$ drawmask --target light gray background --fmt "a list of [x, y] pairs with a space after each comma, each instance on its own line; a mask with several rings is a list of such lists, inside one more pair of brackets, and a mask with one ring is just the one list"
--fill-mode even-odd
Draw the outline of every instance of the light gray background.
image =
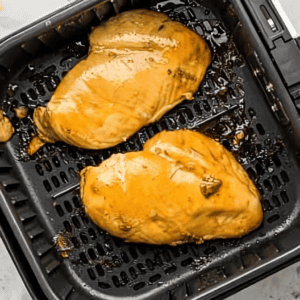
[[[300, 262], [291, 266], [230, 297], [226, 300], [265, 300], [269, 299], [280, 300], [285, 300], [300, 299]], [[73, 1], [74, 0], [0, 0], [0, 39], [20, 28], [45, 15]], [[0, 300], [31, 300], [31, 299], [5, 247], [0, 238]], [[279, 2], [292, 24], [298, 36], [300, 36], [300, 0], [274, 0]]]

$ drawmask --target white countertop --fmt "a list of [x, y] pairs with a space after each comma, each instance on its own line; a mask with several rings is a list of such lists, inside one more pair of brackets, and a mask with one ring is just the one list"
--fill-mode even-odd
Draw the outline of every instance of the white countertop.
[[[20, 0], [0, 0], [0, 39], [7, 35], [44, 16], [66, 5], [75, 1], [76, 0], [28, 0], [24, 1]], [[294, 32], [291, 32], [293, 37], [300, 36], [300, 0], [272, 0], [276, 6], [279, 11], [279, 5], [283, 8], [282, 14], [287, 16], [294, 28]]]
[[[291, 300], [300, 299], [300, 262], [293, 265], [278, 272], [230, 297], [225, 300]], [[10, 256], [2, 242], [0, 237], [0, 300], [32, 300]]]
[[0, 0], [0, 39], [13, 32], [23, 27], [44, 16], [64, 6], [73, 1], [69, 0], [28, 0], [24, 1], [20, 0]]
[[[299, 262], [267, 278], [228, 298], [227, 300], [265, 300], [269, 299], [280, 300], [285, 300], [300, 299], [300, 262]], [[9, 34], [21, 28], [35, 20], [73, 1], [74, 0], [28, 0], [24, 1], [20, 0], [0, 0], [0, 39]], [[0, 240], [0, 300], [32, 300], [22, 281], [1, 239]], [[280, 2], [288, 17], [292, 23], [296, 33], [294, 35], [300, 36], [300, 0], [273, 0]]]

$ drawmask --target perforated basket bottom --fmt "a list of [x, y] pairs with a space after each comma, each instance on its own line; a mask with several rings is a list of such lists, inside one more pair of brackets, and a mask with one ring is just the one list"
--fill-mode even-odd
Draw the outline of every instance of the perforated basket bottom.
[[[275, 255], [280, 249], [270, 240], [290, 224], [288, 218], [295, 208], [294, 197], [297, 170], [297, 164], [289, 154], [291, 149], [265, 102], [264, 97], [243, 58], [238, 52], [222, 22], [216, 20], [210, 12], [200, 6], [196, 7], [174, 6], [159, 7], [174, 19], [179, 20], [202, 35], [209, 41], [214, 53], [214, 60], [194, 100], [180, 104], [156, 123], [142, 129], [126, 142], [113, 148], [101, 151], [87, 151], [60, 143], [45, 146], [33, 157], [28, 157], [24, 151], [31, 137], [36, 134], [32, 121], [32, 112], [35, 107], [46, 104], [64, 75], [81, 60], [86, 57], [88, 49], [87, 36], [62, 42], [53, 50], [46, 49], [40, 56], [30, 60], [28, 64], [21, 67], [10, 80], [10, 86], [5, 100], [2, 105], [16, 127], [17, 133], [5, 151], [19, 160], [18, 167], [22, 172], [23, 177], [28, 179], [36, 198], [29, 197], [23, 202], [18, 198], [14, 203], [27, 233], [31, 239], [37, 255], [41, 257], [41, 265], [55, 282], [56, 273], [63, 272], [60, 266], [62, 259], [58, 249], [52, 249], [55, 258], [46, 258], [52, 246], [44, 246], [38, 239], [45, 238], [51, 240], [59, 232], [64, 238], [68, 250], [69, 272], [74, 275], [72, 285], [76, 286], [77, 277], [85, 283], [84, 288], [91, 292], [90, 296], [98, 294], [94, 291], [113, 296], [120, 295], [124, 297], [157, 292], [156, 300], [161, 295], [165, 295], [164, 288], [170, 289], [183, 282], [187, 283], [182, 287], [177, 287], [177, 292], [168, 294], [173, 299], [179, 299], [180, 295], [191, 294], [195, 292], [188, 281], [197, 274], [201, 291], [255, 264], [260, 260], [267, 259]], [[264, 220], [262, 226], [250, 234], [240, 239], [220, 240], [207, 242], [201, 245], [190, 244], [174, 247], [124, 243], [122, 240], [111, 236], [93, 224], [84, 213], [78, 191], [78, 172], [83, 168], [90, 165], [97, 165], [114, 153], [141, 150], [146, 140], [163, 130], [175, 130], [185, 128], [198, 130], [218, 140], [235, 155], [263, 195]], [[30, 108], [28, 117], [19, 122], [14, 115], [14, 108], [23, 105]], [[69, 288], [62, 298], [76, 299], [77, 290]], [[18, 187], [8, 184], [7, 192], [16, 195]], [[239, 133], [245, 136], [242, 140], [238, 140]], [[41, 227], [36, 225], [36, 216]]]

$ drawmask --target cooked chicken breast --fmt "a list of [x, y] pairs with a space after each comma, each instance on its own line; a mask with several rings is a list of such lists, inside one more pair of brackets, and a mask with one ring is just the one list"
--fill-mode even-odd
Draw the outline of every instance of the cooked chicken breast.
[[263, 215], [260, 201], [261, 197], [258, 191], [242, 167], [235, 159], [222, 145], [200, 133], [186, 130], [169, 132], [163, 131], [145, 143], [143, 151], [123, 154], [116, 154], [104, 161], [97, 167], [87, 167], [80, 172], [81, 179], [80, 186], [82, 199], [87, 215], [99, 226], [113, 235], [124, 239], [128, 242], [175, 245], [188, 242], [202, 243], [206, 240], [232, 238], [240, 237], [257, 228], [262, 223]]
[[31, 144], [28, 150], [29, 154], [33, 154], [43, 143], [62, 141], [80, 147], [88, 149], [100, 149], [110, 147], [124, 141], [142, 127], [161, 118], [166, 112], [185, 99], [191, 100], [205, 74], [207, 68], [211, 61], [211, 55], [209, 47], [203, 38], [180, 23], [173, 21], [165, 14], [146, 10], [135, 10], [120, 14], [110, 19], [102, 25], [94, 29], [90, 36], [90, 51], [88, 57], [70, 70], [59, 85], [47, 106], [37, 108], [34, 113], [34, 121], [38, 129], [38, 138], [43, 142]]

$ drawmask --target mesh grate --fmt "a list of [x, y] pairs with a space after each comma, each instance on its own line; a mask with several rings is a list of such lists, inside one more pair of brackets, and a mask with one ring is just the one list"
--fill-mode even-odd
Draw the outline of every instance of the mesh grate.
[[[245, 245], [262, 241], [266, 233], [276, 229], [287, 216], [292, 208], [290, 204], [289, 187], [293, 180], [289, 173], [291, 167], [284, 140], [267, 119], [273, 120], [272, 116], [261, 113], [263, 105], [252, 99], [250, 86], [244, 84], [244, 79], [252, 77], [243, 58], [238, 52], [224, 24], [216, 19], [210, 11], [193, 2], [193, 5], [159, 5], [152, 9], [164, 11], [174, 20], [179, 20], [206, 38], [210, 44], [214, 54], [213, 62], [193, 101], [185, 101], [168, 113], [158, 122], [142, 129], [127, 141], [115, 147], [101, 151], [87, 151], [60, 143], [45, 146], [32, 157], [27, 156], [25, 150], [31, 137], [36, 134], [32, 121], [33, 109], [48, 102], [53, 92], [65, 74], [81, 60], [86, 57], [88, 50], [88, 41], [86, 36], [72, 41], [64, 41], [52, 51], [46, 50], [38, 57], [31, 60], [12, 80], [3, 106], [7, 115], [11, 117], [19, 137], [19, 147], [15, 153], [25, 169], [32, 165], [36, 176], [37, 185], [42, 186], [43, 192], [51, 196], [52, 204], [55, 214], [51, 216], [55, 222], [56, 232], [66, 232], [73, 248], [69, 255], [73, 270], [91, 287], [99, 290], [120, 289], [129, 289], [133, 292], [152, 288], [192, 270], [198, 272], [218, 260], [221, 255], [228, 256], [233, 249], [245, 249]], [[132, 244], [125, 243], [120, 239], [111, 236], [93, 224], [86, 216], [80, 200], [78, 188], [78, 172], [87, 166], [97, 165], [115, 153], [122, 153], [141, 150], [143, 144], [161, 130], [174, 130], [185, 128], [198, 130], [221, 142], [240, 162], [263, 195], [264, 223], [258, 230], [243, 238], [223, 241], [211, 241], [201, 245], [188, 244], [175, 247]], [[23, 105], [29, 107], [29, 116], [20, 121], [13, 116], [14, 108]], [[225, 277], [225, 272], [221, 269], [209, 276], [217, 282]], [[248, 258], [243, 260], [242, 269], [252, 265]], [[203, 289], [211, 284], [203, 274]]]

